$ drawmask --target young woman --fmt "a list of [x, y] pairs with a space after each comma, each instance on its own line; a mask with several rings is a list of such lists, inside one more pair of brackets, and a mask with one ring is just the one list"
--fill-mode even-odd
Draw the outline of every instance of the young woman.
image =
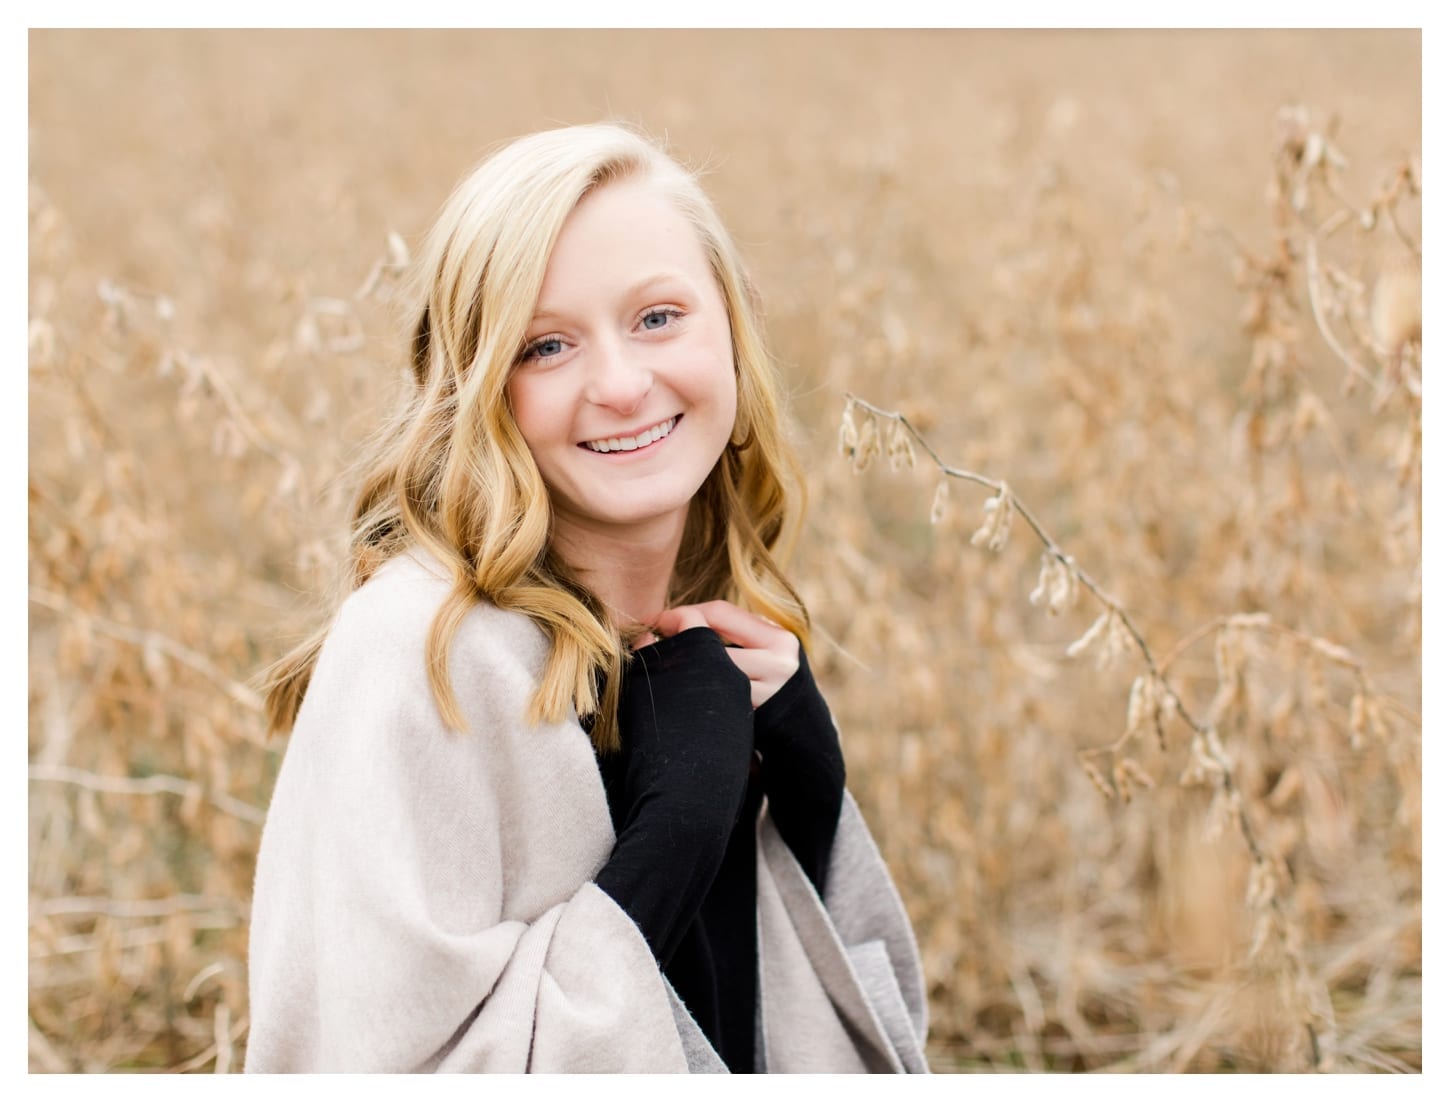
[[539, 132], [510, 144], [473, 171], [446, 203], [418, 256], [412, 389], [363, 480], [352, 532], [351, 592], [330, 625], [271, 671], [267, 706], [275, 729], [293, 729], [259, 850], [251, 929], [249, 1070], [924, 1071], [925, 999], [915, 940], [896, 891], [845, 784], [838, 734], [802, 651], [808, 614], [773, 558], [797, 524], [800, 476], [784, 439], [778, 393], [743, 264], [697, 181], [649, 140], [616, 125]]

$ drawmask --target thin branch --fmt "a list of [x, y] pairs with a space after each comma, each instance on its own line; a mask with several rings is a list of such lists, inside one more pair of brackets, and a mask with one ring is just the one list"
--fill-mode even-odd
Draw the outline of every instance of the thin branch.
[[249, 910], [244, 903], [234, 900], [193, 895], [177, 895], [165, 898], [146, 900], [121, 900], [108, 897], [86, 897], [74, 896], [38, 901], [34, 906], [34, 913], [44, 918], [66, 915], [105, 915], [118, 918], [158, 918], [181, 913], [215, 911], [247, 917]]
[[[250, 1019], [244, 1015], [229, 1029], [217, 1028], [215, 1041], [195, 1056], [177, 1066], [167, 1069], [171, 1073], [186, 1073], [196, 1071], [219, 1056], [219, 1049], [224, 1053], [227, 1063], [230, 1059], [231, 1048], [247, 1031]], [[218, 1059], [218, 1071], [225, 1070], [223, 1060]], [[219, 1017], [216, 1023], [218, 1027], [225, 1026]], [[221, 1004], [218, 1014], [225, 1008], [225, 1004]]]
[[1412, 239], [1400, 224], [1397, 216], [1399, 204], [1395, 201], [1385, 205], [1383, 209], [1396, 236], [1409, 250], [1417, 260], [1422, 260], [1422, 250], [1420, 244]]
[[[1049, 553], [1086, 586], [1110, 612], [1115, 613], [1134, 639], [1151, 675], [1155, 677], [1185, 723], [1197, 733], [1207, 735], [1208, 728], [1191, 715], [1179, 696], [1166, 681], [1166, 671], [1195, 642], [1214, 632], [1230, 626], [1246, 630], [1258, 630], [1287, 637], [1327, 659], [1352, 670], [1365, 686], [1367, 693], [1386, 703], [1409, 722], [1419, 725], [1420, 715], [1387, 694], [1373, 688], [1361, 661], [1347, 650], [1272, 621], [1264, 614], [1222, 616], [1201, 626], [1175, 645], [1162, 662], [1156, 660], [1143, 636], [1118, 600], [1109, 594], [1069, 555], [1052, 538], [1016, 494], [997, 479], [946, 464], [918, 429], [899, 411], [885, 409], [847, 392], [847, 401], [885, 420], [898, 422], [917, 442], [943, 475], [971, 481], [1008, 497], [1014, 510], [1027, 522]], [[1119, 748], [1125, 740], [1121, 739], [1099, 750]]]
[[[981, 474], [946, 464], [914, 425], [900, 412], [879, 407], [848, 392], [846, 396], [848, 401], [884, 419], [898, 422], [912, 436], [945, 476], [971, 481], [999, 493], [1005, 493], [1016, 513], [1022, 517], [1050, 553], [1068, 570], [1077, 576], [1081, 584], [1087, 587], [1107, 609], [1116, 613], [1135, 641], [1144, 660], [1154, 674], [1158, 674], [1158, 668], [1146, 641], [1127, 615], [1121, 602], [1108, 593], [1061, 548], [1016, 494], [1000, 481]], [[1170, 688], [1169, 692], [1186, 722], [1196, 730], [1201, 730]]]
[[[93, 934], [76, 934], [56, 938], [47, 945], [32, 945], [28, 955], [31, 962], [83, 953], [101, 951], [100, 939]], [[170, 934], [161, 924], [150, 927], [130, 930], [119, 935], [114, 942], [114, 947], [124, 950], [164, 942]], [[188, 923], [193, 931], [235, 929], [239, 920], [234, 916], [207, 915], [199, 913]]]
[[1306, 267], [1306, 281], [1312, 313], [1318, 329], [1329, 348], [1351, 372], [1373, 389], [1377, 396], [1384, 388], [1383, 380], [1378, 379], [1354, 359], [1334, 335], [1325, 316], [1319, 284], [1317, 238], [1315, 233], [1309, 231], [1306, 235], [1305, 263]]
[[158, 774], [142, 778], [127, 778], [101, 775], [65, 766], [53, 765], [31, 765], [29, 771], [30, 780], [73, 784], [97, 792], [131, 795], [171, 794], [186, 797], [204, 797], [218, 810], [259, 826], [264, 822], [266, 812], [223, 793], [207, 794], [201, 784], [178, 777]]
[[1247, 631], [1257, 631], [1290, 639], [1298, 646], [1351, 671], [1363, 686], [1365, 694], [1388, 706], [1408, 722], [1417, 726], [1421, 723], [1420, 714], [1387, 693], [1374, 687], [1373, 681], [1365, 671], [1363, 662], [1347, 649], [1275, 622], [1262, 613], [1251, 618], [1238, 615], [1220, 617], [1200, 625], [1176, 644], [1160, 664], [1160, 671], [1164, 672], [1197, 642], [1217, 631], [1232, 627]]
[[1226, 626], [1228, 620], [1228, 616], [1221, 616], [1196, 628], [1171, 648], [1166, 656], [1161, 662], [1160, 671], [1164, 673], [1198, 641]]

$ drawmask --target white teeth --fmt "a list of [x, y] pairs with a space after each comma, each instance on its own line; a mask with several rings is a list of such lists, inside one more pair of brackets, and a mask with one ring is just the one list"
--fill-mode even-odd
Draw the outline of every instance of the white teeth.
[[632, 451], [646, 446], [666, 436], [673, 430], [678, 418], [671, 419], [641, 433], [637, 437], [615, 438], [585, 442], [588, 448], [597, 452], [604, 453], [619, 451]]

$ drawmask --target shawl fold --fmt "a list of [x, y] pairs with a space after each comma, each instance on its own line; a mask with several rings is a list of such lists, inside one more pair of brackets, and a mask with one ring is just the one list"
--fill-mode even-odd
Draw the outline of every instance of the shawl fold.
[[[613, 850], [614, 832], [592, 746], [575, 718], [530, 727], [523, 720], [547, 657], [547, 640], [528, 617], [481, 603], [466, 615], [450, 652], [449, 671], [467, 728], [448, 732], [436, 710], [423, 661], [428, 630], [450, 587], [444, 566], [418, 552], [391, 560], [344, 602], [320, 654], [277, 779], [257, 861], [249, 948], [250, 1025], [247, 1071], [723, 1072], [725, 1067], [661, 972], [637, 926], [592, 880]], [[925, 1071], [926, 999], [914, 936], [894, 885], [853, 799], [846, 793], [822, 900], [763, 810], [757, 823], [758, 1071]]]

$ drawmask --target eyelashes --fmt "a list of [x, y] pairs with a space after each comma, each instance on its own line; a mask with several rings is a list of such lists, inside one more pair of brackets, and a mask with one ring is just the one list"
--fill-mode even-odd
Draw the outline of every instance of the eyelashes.
[[[562, 354], [563, 338], [556, 336], [543, 336], [528, 343], [520, 353], [516, 362], [521, 363], [533, 361], [543, 362]], [[644, 311], [637, 320], [636, 324], [642, 326], [646, 332], [659, 332], [670, 328], [670, 323], [684, 316], [684, 311], [674, 307], [656, 306]], [[653, 326], [645, 325], [646, 320], [654, 317], [668, 318], [665, 323]], [[554, 345], [560, 346], [558, 350], [552, 351], [543, 350]]]
[[546, 337], [537, 340], [526, 346], [519, 356], [519, 362], [525, 362], [535, 359], [547, 359], [559, 353], [542, 353], [540, 349], [552, 344], [563, 344], [558, 338]]

